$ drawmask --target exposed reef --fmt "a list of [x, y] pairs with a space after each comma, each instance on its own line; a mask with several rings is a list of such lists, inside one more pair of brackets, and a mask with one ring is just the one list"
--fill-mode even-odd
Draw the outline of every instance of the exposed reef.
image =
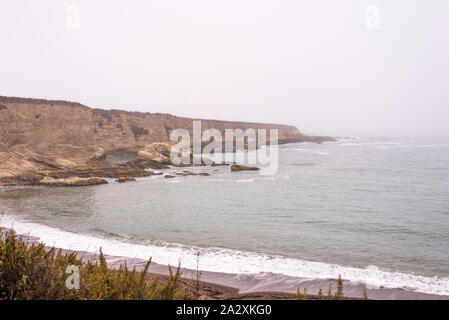
[[256, 171], [260, 169], [258, 167], [242, 165], [234, 164], [235, 165], [231, 165], [231, 170], [232, 172], [239, 171]]

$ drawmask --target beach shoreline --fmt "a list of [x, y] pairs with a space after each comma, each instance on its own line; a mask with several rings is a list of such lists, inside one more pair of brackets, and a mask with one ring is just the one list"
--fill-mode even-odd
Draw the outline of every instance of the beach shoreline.
[[[330, 285], [333, 292], [336, 292], [337, 279], [316, 279], [293, 277], [280, 274], [271, 274], [263, 276], [259, 274], [240, 274], [189, 269], [183, 267], [181, 262], [182, 285], [193, 291], [197, 285], [200, 299], [223, 299], [227, 300], [242, 299], [256, 299], [278, 300], [295, 299], [297, 290], [307, 288], [308, 295], [312, 299], [317, 297], [319, 288], [325, 296]], [[449, 296], [424, 293], [404, 289], [384, 288], [366, 288], [368, 299], [381, 300], [449, 300]], [[125, 264], [131, 269], [135, 267], [137, 271], [142, 271], [147, 260], [142, 259], [109, 255], [105, 254], [106, 260], [110, 268], [117, 269]], [[352, 299], [363, 299], [364, 285], [351, 282], [343, 279], [345, 297]], [[152, 261], [148, 273], [149, 278], [159, 277], [163, 281], [169, 277], [169, 266]], [[61, 248], [64, 253], [76, 252], [78, 257], [86, 261], [96, 261], [100, 253], [73, 250]], [[18, 234], [31, 244], [41, 242], [39, 238], [25, 234]], [[12, 230], [0, 227], [1, 231]], [[53, 248], [46, 243], [46, 248]], [[178, 266], [171, 266], [173, 270]]]

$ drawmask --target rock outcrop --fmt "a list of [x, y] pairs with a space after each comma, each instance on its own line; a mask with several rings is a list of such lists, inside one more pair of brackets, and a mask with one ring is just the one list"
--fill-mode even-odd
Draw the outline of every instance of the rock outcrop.
[[137, 160], [149, 160], [163, 165], [167, 165], [171, 163], [170, 159], [170, 155], [172, 146], [168, 143], [154, 143], [145, 146], [143, 150], [139, 151], [137, 154]]
[[117, 179], [117, 182], [121, 183], [135, 181], [137, 180], [133, 177], [132, 177], [126, 176], [128, 177], [121, 177]]
[[46, 177], [39, 181], [39, 185], [52, 186], [87, 186], [103, 184], [107, 184], [108, 182], [104, 179], [97, 177], [85, 178], [73, 177], [60, 179], [56, 179], [48, 177]]
[[176, 172], [176, 175], [179, 176], [210, 176], [210, 174], [205, 172], [197, 172], [199, 173], [188, 171], [185, 171], [181, 172]]
[[[88, 168], [68, 169], [44, 170], [31, 171], [4, 177], [0, 177], [0, 185], [9, 186], [26, 186], [45, 185], [49, 186], [66, 185], [70, 185], [70, 181], [65, 181], [63, 180], [77, 178], [84, 179], [102, 177], [112, 178], [131, 177], [144, 177], [154, 175], [160, 175], [163, 173], [158, 173], [142, 169], [137, 169], [125, 167], [114, 167], [98, 168], [86, 167]], [[89, 180], [80, 180], [81, 183]]]
[[231, 165], [231, 170], [232, 172], [239, 171], [256, 171], [260, 169], [257, 167], [243, 165], [233, 164], [235, 165]]

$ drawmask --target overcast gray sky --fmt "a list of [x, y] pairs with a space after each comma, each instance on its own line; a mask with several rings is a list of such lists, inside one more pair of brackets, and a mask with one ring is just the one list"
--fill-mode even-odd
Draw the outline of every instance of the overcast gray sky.
[[108, 1], [104, 0], [69, 1], [53, 0], [1, 0], [0, 8], [0, 95], [71, 100], [97, 107], [168, 113], [183, 116], [232, 120], [273, 122], [297, 125], [301, 131], [312, 134], [405, 136], [426, 135], [449, 135], [449, 0], [338, 0], [219, 0]]

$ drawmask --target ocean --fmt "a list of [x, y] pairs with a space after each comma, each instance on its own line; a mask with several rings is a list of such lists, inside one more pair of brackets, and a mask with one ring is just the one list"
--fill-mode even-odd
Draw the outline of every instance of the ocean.
[[[185, 168], [190, 171], [209, 172], [211, 176], [190, 176], [167, 179], [162, 176], [139, 178], [134, 182], [120, 184], [109, 178], [109, 184], [89, 187], [47, 187], [3, 188], [0, 192], [0, 227], [14, 228], [17, 232], [38, 237], [48, 245], [68, 249], [96, 252], [101, 248], [105, 254], [125, 257], [147, 259], [151, 257], [156, 263], [176, 265], [180, 262], [183, 267], [195, 269], [198, 261], [200, 270], [240, 274], [254, 274], [260, 277], [273, 277], [277, 275], [315, 279], [335, 278], [339, 275], [352, 282], [365, 284], [369, 288], [397, 288], [432, 294], [449, 295], [449, 142], [385, 138], [347, 138], [321, 144], [299, 143], [279, 146], [279, 169], [275, 176], [263, 176], [255, 172], [230, 172], [229, 166]], [[168, 173], [185, 169], [164, 169]]]

